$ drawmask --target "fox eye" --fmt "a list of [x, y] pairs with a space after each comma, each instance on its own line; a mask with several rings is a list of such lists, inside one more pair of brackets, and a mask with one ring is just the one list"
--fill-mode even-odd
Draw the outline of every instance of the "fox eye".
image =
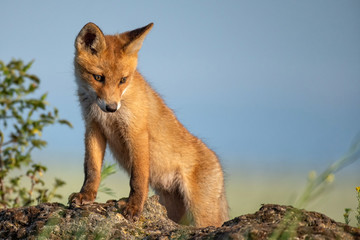
[[105, 77], [100, 75], [93, 74], [94, 79], [99, 82], [104, 82], [105, 81]]
[[128, 77], [122, 77], [120, 80], [120, 84], [124, 84], [126, 82], [127, 78]]

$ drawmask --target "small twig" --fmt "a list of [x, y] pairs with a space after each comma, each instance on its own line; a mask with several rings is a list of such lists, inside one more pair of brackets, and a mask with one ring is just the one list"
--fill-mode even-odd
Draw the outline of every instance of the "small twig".
[[[4, 202], [5, 200], [5, 187], [4, 183], [3, 179], [4, 180], [2, 176], [0, 176], [0, 184], [1, 196], [0, 196], [2, 201]], [[3, 171], [4, 165], [3, 166], [2, 151], [2, 145], [0, 145], [0, 170]]]
[[28, 192], [29, 199], [28, 200], [24, 205], [27, 206], [25, 205], [30, 205], [32, 201], [32, 194], [36, 183], [35, 182], [34, 177], [35, 179], [35, 174], [31, 176], [27, 176], [31, 179], [31, 186], [29, 191]]
[[[14, 140], [10, 140], [6, 142], [1, 145], [4, 146], [11, 144], [15, 142]], [[1, 152], [0, 151], [0, 153], [1, 153]]]
[[0, 119], [8, 119], [15, 118], [13, 116], [1, 116]]
[[[4, 166], [3, 162], [2, 153], [2, 148], [4, 145], [3, 140], [4, 142], [4, 136], [2, 132], [0, 130], [0, 170], [3, 171]], [[3, 177], [1, 175], [0, 177], [0, 182], [1, 198], [2, 202], [6, 201], [5, 200], [5, 186], [3, 181]]]

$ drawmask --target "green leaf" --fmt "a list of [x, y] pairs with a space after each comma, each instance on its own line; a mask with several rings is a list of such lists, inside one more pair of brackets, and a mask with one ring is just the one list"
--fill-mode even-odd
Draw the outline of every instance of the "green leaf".
[[44, 166], [40, 164], [33, 164], [32, 167], [34, 170], [35, 171], [39, 171], [37, 172], [42, 171], [47, 171], [47, 167]]
[[44, 93], [46, 94], [43, 94], [40, 98], [41, 101], [44, 101], [47, 97], [48, 93]]
[[31, 139], [31, 143], [34, 147], [38, 148], [41, 148], [47, 145], [47, 142], [42, 140], [37, 139], [33, 139], [32, 141]]
[[60, 179], [56, 178], [55, 179], [54, 187], [58, 188], [59, 187], [63, 186], [67, 183], [66, 182]]
[[40, 80], [37, 76], [33, 75], [28, 75], [28, 78], [35, 82], [39, 84], [40, 82]]
[[31, 67], [34, 61], [33, 59], [32, 61], [31, 61], [26, 65], [23, 67], [22, 71], [25, 72]]
[[100, 186], [99, 188], [99, 192], [101, 192], [113, 197], [116, 197], [116, 194], [115, 193], [111, 188], [103, 186]]
[[62, 119], [61, 119], [57, 121], [61, 124], [63, 124], [69, 126], [71, 128], [73, 128], [73, 126], [69, 121]]
[[116, 164], [112, 164], [108, 165], [109, 164], [105, 163], [102, 169], [101, 174], [101, 181], [105, 180], [105, 179], [111, 175], [115, 174], [116, 172], [116, 166], [117, 166]]
[[106, 178], [115, 173], [116, 173], [116, 166], [118, 165], [114, 164], [108, 165], [109, 164], [105, 163], [102, 169], [101, 174], [101, 183], [99, 188], [99, 192], [100, 192], [104, 193], [113, 197], [116, 197], [114, 191], [110, 188], [105, 186], [104, 182], [103, 182]]

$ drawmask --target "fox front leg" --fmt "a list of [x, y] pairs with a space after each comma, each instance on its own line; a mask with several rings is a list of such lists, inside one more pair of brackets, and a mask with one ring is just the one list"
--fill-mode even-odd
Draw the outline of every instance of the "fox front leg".
[[106, 142], [105, 138], [98, 125], [94, 121], [86, 126], [85, 141], [85, 156], [84, 167], [85, 177], [83, 185], [79, 193], [74, 193], [70, 195], [69, 200], [70, 204], [80, 205], [84, 204], [91, 203], [95, 200], [100, 182], [101, 173], [101, 169], [105, 151], [106, 146]]
[[130, 188], [131, 188], [128, 201], [124, 209], [124, 216], [128, 219], [133, 220], [137, 220], [141, 213], [146, 199], [148, 195], [149, 185], [150, 166], [149, 153], [149, 145], [148, 136], [147, 132], [135, 136], [136, 141], [132, 143], [133, 151], [133, 158], [131, 171], [130, 184]]

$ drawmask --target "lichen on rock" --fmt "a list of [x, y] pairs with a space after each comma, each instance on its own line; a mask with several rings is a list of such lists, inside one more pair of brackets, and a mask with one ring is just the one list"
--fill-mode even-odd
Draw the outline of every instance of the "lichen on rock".
[[151, 196], [145, 203], [143, 212], [137, 222], [129, 221], [123, 217], [121, 206], [125, 204], [125, 199], [118, 201], [112, 200], [105, 203], [96, 203], [80, 206], [70, 207], [57, 203], [44, 203], [36, 206], [8, 209], [1, 209], [0, 214], [0, 239], [256, 239], [268, 239], [273, 236], [278, 237], [298, 239], [360, 239], [360, 229], [337, 222], [320, 213], [301, 210], [288, 206], [275, 205], [271, 204], [264, 205], [255, 213], [237, 217], [225, 223], [220, 227], [195, 228], [176, 224], [167, 217], [165, 208], [158, 201], [158, 196]]

